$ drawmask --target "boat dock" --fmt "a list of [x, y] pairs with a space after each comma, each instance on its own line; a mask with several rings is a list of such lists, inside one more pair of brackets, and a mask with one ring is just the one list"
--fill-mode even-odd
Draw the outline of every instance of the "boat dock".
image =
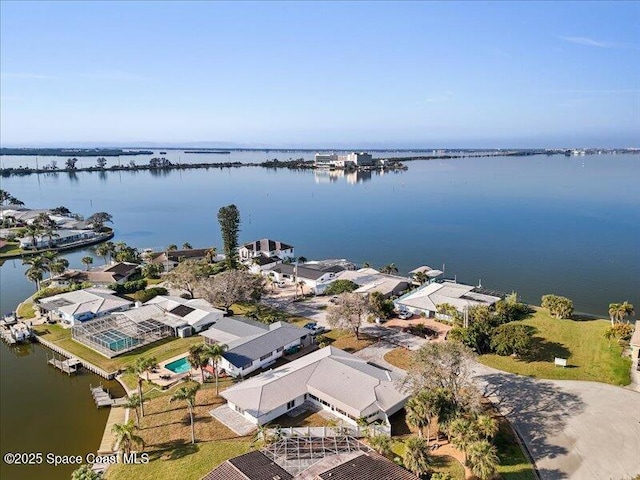
[[127, 401], [126, 397], [116, 399], [112, 398], [109, 392], [101, 385], [97, 387], [89, 387], [97, 407], [109, 407], [120, 406], [124, 405]]
[[97, 450], [98, 455], [104, 455], [113, 453], [114, 449], [115, 436], [112, 431], [113, 424], [124, 424], [127, 419], [126, 408], [119, 408], [111, 407], [103, 435], [98, 451]]
[[12, 322], [9, 318], [4, 318], [0, 327], [0, 338], [10, 345], [13, 345], [17, 343], [25, 342], [30, 340], [32, 336], [32, 332], [30, 326], [29, 326], [23, 322]]
[[57, 359], [54, 355], [54, 357], [48, 360], [48, 364], [53, 366], [70, 375], [75, 374], [82, 366], [82, 362], [78, 359], [73, 357], [65, 360]]

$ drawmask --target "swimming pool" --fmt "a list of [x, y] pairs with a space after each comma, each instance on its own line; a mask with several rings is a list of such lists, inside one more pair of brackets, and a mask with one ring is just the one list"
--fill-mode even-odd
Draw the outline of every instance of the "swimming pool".
[[92, 335], [91, 340], [96, 343], [103, 345], [110, 349], [111, 351], [118, 352], [124, 349], [130, 348], [138, 344], [141, 340], [129, 336], [115, 329], [109, 329]]
[[165, 365], [165, 369], [166, 368], [173, 372], [178, 374], [185, 373], [190, 371], [191, 367], [186, 356], [177, 360], [171, 362]]

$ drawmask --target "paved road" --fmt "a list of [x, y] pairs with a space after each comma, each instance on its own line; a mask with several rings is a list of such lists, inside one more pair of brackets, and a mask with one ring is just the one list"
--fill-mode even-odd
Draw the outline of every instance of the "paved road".
[[478, 364], [473, 369], [484, 391], [498, 406], [526, 443], [543, 480], [567, 479], [572, 480], [617, 480], [630, 479], [640, 473], [640, 394], [624, 388], [594, 382], [547, 380], [540, 380], [507, 373]]
[[[540, 380], [504, 372], [474, 363], [475, 376], [484, 392], [500, 409], [520, 435], [532, 455], [543, 480], [625, 480], [640, 475], [640, 393], [633, 390], [595, 382]], [[376, 325], [366, 325], [363, 330], [378, 336], [388, 333], [387, 341], [382, 341], [355, 354], [400, 374], [398, 370], [383, 360], [384, 354], [399, 344], [415, 349], [424, 343], [424, 339]], [[295, 303], [282, 302], [281, 307], [293, 313], [311, 318], [326, 327], [325, 311], [316, 309], [318, 305], [326, 304], [326, 300], [314, 300]]]

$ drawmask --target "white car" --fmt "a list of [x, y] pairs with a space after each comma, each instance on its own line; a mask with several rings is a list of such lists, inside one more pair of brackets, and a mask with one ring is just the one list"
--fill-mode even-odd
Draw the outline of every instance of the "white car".
[[398, 313], [398, 318], [405, 320], [410, 318], [413, 317], [413, 313], [412, 313], [407, 310], [403, 310]]

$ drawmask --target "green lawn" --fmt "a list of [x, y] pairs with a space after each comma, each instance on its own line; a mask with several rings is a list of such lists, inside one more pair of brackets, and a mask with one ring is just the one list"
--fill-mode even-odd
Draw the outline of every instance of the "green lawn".
[[34, 303], [31, 301], [26, 301], [21, 304], [16, 313], [20, 317], [24, 319], [31, 319], [35, 317]]
[[177, 338], [171, 337], [140, 348], [111, 359], [109, 359], [76, 341], [71, 338], [71, 329], [56, 325], [43, 325], [34, 327], [38, 335], [47, 340], [52, 342], [76, 356], [85, 360], [99, 367], [108, 372], [116, 371], [134, 363], [138, 357], [155, 357], [159, 362], [187, 351], [191, 345], [203, 342], [202, 337], [196, 336], [185, 338]]
[[500, 462], [498, 469], [500, 476], [503, 480], [536, 480], [533, 467], [528, 458], [520, 447], [508, 422], [504, 417], [495, 417], [499, 425], [499, 430], [493, 442], [497, 449]]
[[7, 244], [0, 248], [0, 257], [7, 257], [21, 254], [23, 251], [19, 246], [19, 242], [7, 242]]
[[129, 465], [117, 464], [107, 470], [106, 480], [173, 480], [178, 478], [191, 479], [200, 479], [210, 471], [228, 459], [246, 453], [250, 450], [250, 441], [243, 438], [236, 440], [227, 440], [199, 443], [194, 446], [187, 443], [171, 451], [167, 458], [157, 458], [144, 465]]
[[[583, 380], [595, 381], [617, 385], [628, 385], [630, 381], [630, 360], [622, 355], [622, 348], [613, 341], [609, 343], [603, 336], [610, 323], [608, 320], [559, 320], [551, 317], [545, 310], [537, 309], [529, 319], [518, 322], [535, 327], [538, 331], [534, 336], [534, 352], [526, 358], [504, 357], [492, 354], [479, 356], [478, 360], [487, 366], [518, 374], [537, 378]], [[568, 358], [568, 368], [554, 366], [554, 357]]]
[[321, 335], [330, 345], [350, 353], [356, 352], [371, 345], [377, 340], [360, 333], [358, 340], [352, 332], [346, 330], [334, 329]]

